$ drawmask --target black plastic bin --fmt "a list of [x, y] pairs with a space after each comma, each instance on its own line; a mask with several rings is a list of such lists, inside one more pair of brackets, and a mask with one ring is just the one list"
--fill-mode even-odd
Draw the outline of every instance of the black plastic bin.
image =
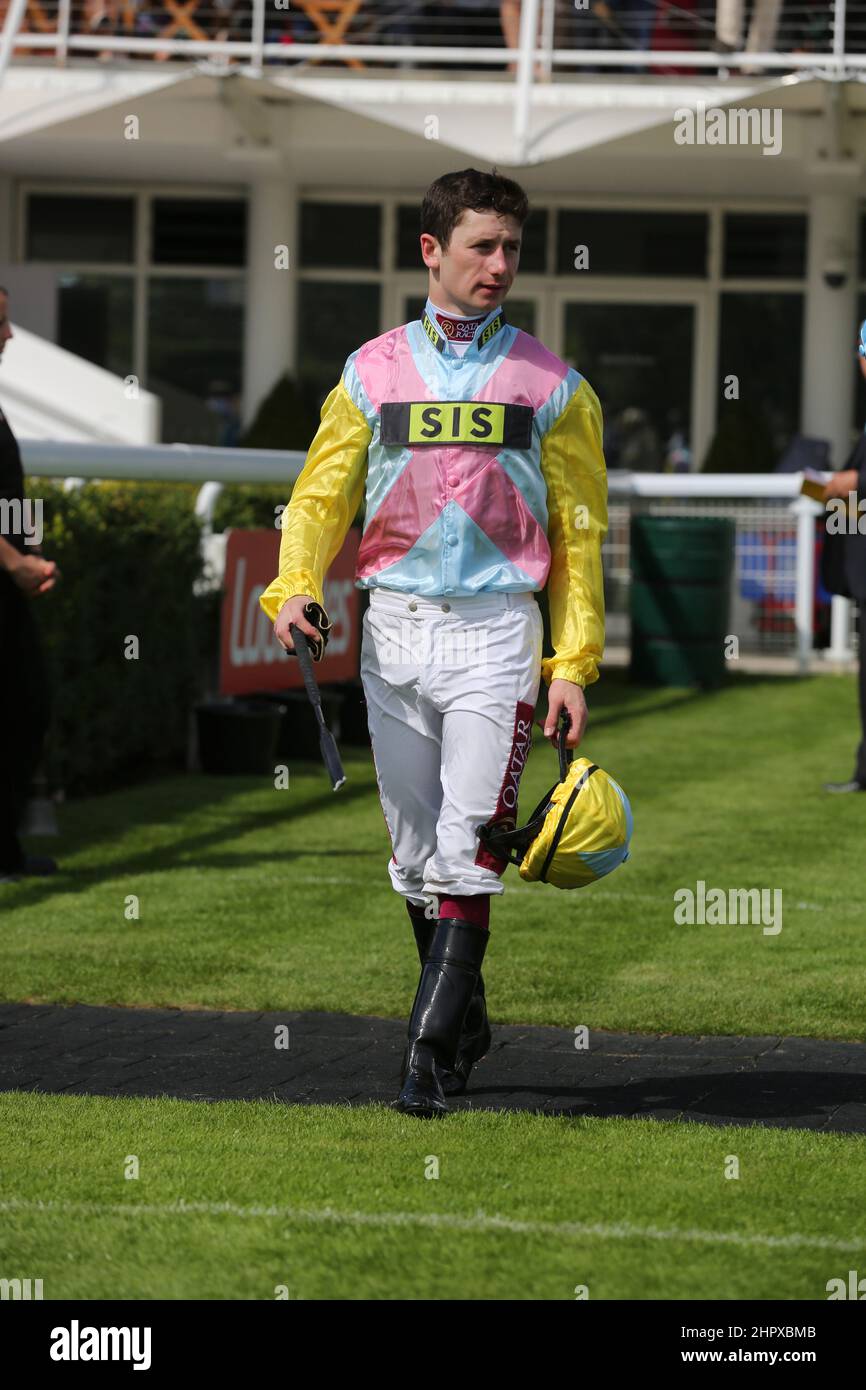
[[345, 699], [341, 711], [341, 725], [340, 740], [343, 745], [370, 748], [371, 742], [369, 733], [366, 701], [361, 681], [359, 677], [345, 683], [341, 688]]
[[239, 699], [230, 701], [216, 701], [196, 705], [199, 758], [202, 771], [212, 774], [273, 774], [285, 706], [275, 702]]
[[[280, 708], [282, 714], [276, 748], [276, 760], [283, 763], [291, 761], [319, 761], [321, 757], [319, 738], [319, 729], [314, 710], [305, 690], [292, 690], [275, 693], [265, 692], [256, 697], [263, 702], [272, 702]], [[321, 686], [320, 693], [323, 715], [329, 729], [339, 744], [343, 741], [342, 714], [345, 698], [342, 686]]]

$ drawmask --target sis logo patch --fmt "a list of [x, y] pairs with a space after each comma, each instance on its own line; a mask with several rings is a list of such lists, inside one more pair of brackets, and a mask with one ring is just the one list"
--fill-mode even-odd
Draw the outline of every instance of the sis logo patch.
[[508, 403], [469, 401], [399, 402], [382, 403], [380, 410], [380, 441], [383, 445], [407, 447], [460, 445], [473, 446], [506, 446], [517, 449], [529, 449], [532, 442], [533, 411], [530, 406]]

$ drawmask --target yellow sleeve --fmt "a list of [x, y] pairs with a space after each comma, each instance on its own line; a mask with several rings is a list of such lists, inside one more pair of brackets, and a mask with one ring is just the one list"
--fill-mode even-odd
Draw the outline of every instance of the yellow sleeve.
[[352, 401], [342, 379], [323, 403], [320, 423], [283, 515], [278, 575], [260, 597], [260, 605], [274, 621], [285, 601], [296, 594], [309, 594], [324, 607], [323, 582], [327, 570], [341, 548], [362, 500], [371, 430], [363, 413]]
[[548, 581], [551, 640], [555, 656], [542, 660], [542, 676], [548, 687], [553, 679], [565, 679], [586, 687], [597, 679], [604, 646], [604, 597], [601, 546], [607, 531], [607, 477], [602, 445], [602, 411], [596, 394], [583, 379], [564, 410], [542, 439], [541, 466], [547, 487], [551, 564]]

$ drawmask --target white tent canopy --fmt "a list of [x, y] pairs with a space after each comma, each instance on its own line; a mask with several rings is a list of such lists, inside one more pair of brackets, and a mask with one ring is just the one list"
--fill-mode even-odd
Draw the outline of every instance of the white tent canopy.
[[160, 431], [160, 402], [157, 396], [50, 342], [46, 341], [16, 324], [13, 337], [4, 349], [0, 371], [0, 391], [3, 409], [17, 437], [139, 446], [158, 440]]

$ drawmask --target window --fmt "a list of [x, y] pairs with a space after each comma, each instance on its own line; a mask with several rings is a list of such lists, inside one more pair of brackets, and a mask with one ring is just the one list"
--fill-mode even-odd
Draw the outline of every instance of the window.
[[[708, 219], [705, 213], [673, 213], [636, 210], [624, 211], [569, 210], [560, 211], [557, 224], [557, 273], [648, 276], [705, 277], [707, 272]], [[589, 267], [583, 271], [575, 269], [575, 247], [587, 246]]]
[[523, 229], [520, 263], [520, 271], [544, 273], [547, 268], [547, 235], [549, 215], [547, 209], [533, 209]]
[[380, 288], [378, 284], [362, 283], [334, 284], [317, 281], [300, 281], [298, 297], [298, 339], [299, 383], [308, 407], [318, 417], [323, 400], [338, 383], [347, 357], [364, 342], [378, 335], [380, 328]]
[[108, 197], [81, 195], [30, 194], [27, 201], [27, 225], [25, 241], [25, 259], [39, 261], [80, 262], [130, 264], [134, 259], [134, 197]]
[[197, 198], [154, 198], [152, 205], [151, 238], [151, 259], [154, 264], [165, 265], [231, 266], [244, 267], [246, 260], [246, 205], [245, 200]]
[[[799, 432], [803, 327], [803, 295], [794, 293], [728, 293], [720, 295], [719, 382], [718, 428], [706, 465], [709, 471], [742, 472], [772, 472], [792, 436]], [[735, 376], [738, 399], [726, 399], [725, 381]]]
[[305, 268], [359, 268], [378, 269], [380, 265], [381, 210], [380, 205], [305, 201], [300, 206], [301, 263]]
[[[247, 254], [246, 199], [234, 196], [177, 197], [140, 191], [114, 196], [34, 192], [26, 195], [25, 259], [57, 261], [58, 344], [121, 377], [138, 373], [144, 386], [162, 399], [162, 439], [173, 442], [228, 444], [235, 442], [243, 365], [244, 275]], [[137, 246], [135, 233], [143, 207], [148, 210], [149, 224], [144, 246]], [[238, 267], [232, 274], [211, 271], [216, 266]], [[175, 274], [165, 273], [162, 266], [178, 267]], [[136, 318], [142, 298], [141, 323]]]
[[131, 276], [87, 275], [64, 274], [58, 277], [58, 342], [61, 347], [123, 378], [133, 371], [133, 280]]
[[421, 259], [419, 242], [420, 234], [420, 206], [414, 205], [400, 205], [397, 210], [397, 268], [413, 270], [423, 269], [423, 263]]
[[691, 304], [646, 304], [581, 302], [565, 306], [565, 360], [584, 376], [600, 399], [604, 421], [604, 450], [608, 467], [642, 471], [660, 471], [674, 448], [690, 448], [694, 310]]
[[153, 277], [148, 282], [148, 324], [149, 330], [147, 388], [162, 397], [164, 441], [218, 443], [223, 437], [224, 421], [215, 415], [210, 402], [238, 396], [241, 385], [244, 317], [243, 283], [240, 279]]
[[801, 214], [751, 214], [731, 213], [724, 216], [723, 275], [732, 278], [804, 278], [806, 273], [807, 218]]

